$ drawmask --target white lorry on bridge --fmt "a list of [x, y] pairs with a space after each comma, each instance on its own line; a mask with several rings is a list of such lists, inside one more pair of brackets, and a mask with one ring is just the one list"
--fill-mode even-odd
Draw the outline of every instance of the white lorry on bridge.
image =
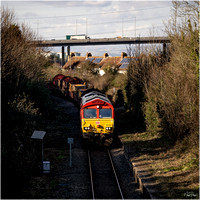
[[74, 40], [85, 39], [89, 39], [89, 37], [85, 34], [80, 34], [76, 35], [66, 35], [66, 40]]

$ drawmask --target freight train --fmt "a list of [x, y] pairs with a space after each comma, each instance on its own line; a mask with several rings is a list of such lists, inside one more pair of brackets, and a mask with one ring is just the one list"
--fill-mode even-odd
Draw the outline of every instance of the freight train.
[[52, 85], [58, 89], [67, 97], [71, 99], [80, 105], [80, 110], [81, 130], [83, 138], [88, 140], [97, 142], [108, 146], [113, 143], [114, 131], [114, 108], [111, 102], [106, 95], [97, 90], [93, 89], [89, 89], [86, 83], [77, 77], [66, 76], [59, 74], [53, 78]]
[[64, 76], [63, 74], [57, 74], [53, 79], [52, 83], [53, 87], [59, 90], [63, 93], [63, 95], [74, 100], [75, 102], [79, 103], [80, 101], [81, 96], [83, 92], [87, 90], [87, 87], [85, 82], [79, 78], [77, 77]]

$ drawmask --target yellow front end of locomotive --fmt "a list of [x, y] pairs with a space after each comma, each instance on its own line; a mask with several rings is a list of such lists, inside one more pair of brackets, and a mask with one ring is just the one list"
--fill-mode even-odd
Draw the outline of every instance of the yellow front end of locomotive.
[[89, 135], [98, 134], [102, 135], [103, 134], [113, 134], [114, 128], [114, 120], [112, 119], [82, 119], [82, 131], [84, 135]]

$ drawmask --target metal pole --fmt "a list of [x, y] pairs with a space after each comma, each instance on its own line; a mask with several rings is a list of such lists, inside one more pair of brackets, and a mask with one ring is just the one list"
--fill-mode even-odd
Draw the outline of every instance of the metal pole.
[[42, 140], [42, 166], [43, 164], [43, 138]]
[[77, 34], [77, 18], [76, 20], [76, 36]]
[[69, 61], [70, 57], [70, 46], [68, 46], [67, 49], [67, 61]]
[[37, 37], [39, 37], [39, 20], [37, 20]]
[[165, 59], [166, 57], [166, 43], [163, 43], [163, 55]]
[[71, 156], [72, 158], [71, 153], [71, 142], [70, 144], [70, 168], [72, 165], [72, 159]]
[[63, 54], [65, 54], [64, 50], [64, 46], [62, 46], [62, 66], [64, 66], [65, 62], [65, 55]]
[[68, 144], [70, 144], [70, 163], [69, 163], [71, 168], [72, 165], [72, 155], [71, 144], [73, 144], [74, 140], [73, 142], [73, 138], [68, 138]]
[[91, 164], [90, 153], [89, 149], [88, 151], [88, 158], [89, 162], [90, 176], [91, 183], [92, 195], [93, 199], [95, 199], [94, 189], [93, 182], [93, 177]]
[[86, 18], [86, 37], [88, 33], [87, 32], [88, 32], [87, 29], [87, 16]]
[[136, 36], [136, 16], [135, 18], [135, 38]]
[[122, 19], [122, 38], [124, 34], [123, 31], [123, 17]]

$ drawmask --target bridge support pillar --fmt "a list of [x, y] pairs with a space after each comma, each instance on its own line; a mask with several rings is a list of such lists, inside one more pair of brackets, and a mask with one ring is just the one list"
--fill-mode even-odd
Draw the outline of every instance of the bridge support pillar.
[[62, 66], [64, 66], [65, 62], [65, 53], [64, 46], [62, 46], [62, 64], [61, 62]]
[[67, 46], [67, 61], [69, 61], [70, 57], [70, 46]]
[[165, 59], [166, 57], [166, 43], [163, 43], [163, 55]]

